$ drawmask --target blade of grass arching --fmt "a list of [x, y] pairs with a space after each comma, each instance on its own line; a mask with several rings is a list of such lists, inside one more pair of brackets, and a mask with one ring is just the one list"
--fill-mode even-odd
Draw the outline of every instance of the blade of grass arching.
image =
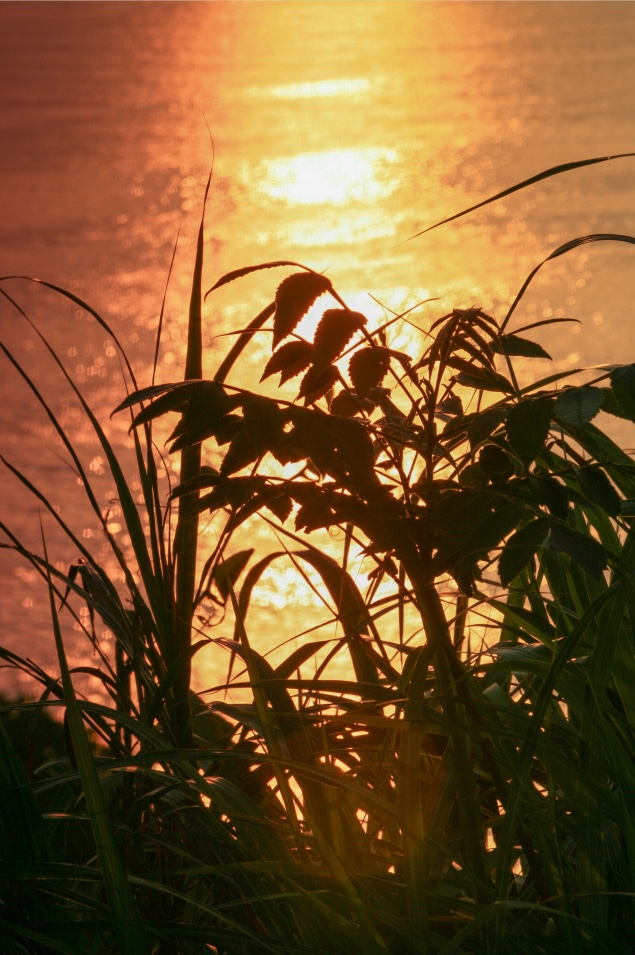
[[625, 235], [608, 233], [610, 234], [593, 234], [576, 238], [565, 243], [556, 249], [533, 269], [522, 285], [504, 319], [500, 326], [501, 333], [503, 332], [525, 292], [536, 274], [546, 263], [583, 245], [594, 242], [603, 241], [614, 241], [635, 244], [635, 237]]
[[[27, 281], [50, 289], [58, 293], [80, 307], [84, 311], [91, 315], [113, 340], [119, 351], [125, 364], [134, 387], [136, 389], [136, 381], [132, 367], [117, 336], [105, 320], [88, 304], [76, 295], [61, 287], [43, 280], [28, 276], [5, 276], [0, 278], [0, 282], [15, 280]], [[31, 320], [25, 314], [16, 302], [1, 288], [0, 293], [32, 324]]]
[[[76, 759], [82, 782], [85, 800], [112, 915], [113, 928], [122, 955], [142, 955], [146, 950], [146, 941], [144, 932], [125, 871], [122, 864], [108, 817], [107, 810], [89, 741], [67, 663], [51, 580], [49, 575], [49, 592], [53, 627], [62, 680], [68, 723]], [[49, 562], [44, 542], [45, 559]]]
[[[191, 744], [191, 726], [189, 702], [189, 694], [191, 678], [191, 662], [189, 654], [196, 587], [196, 569], [198, 542], [198, 508], [199, 492], [196, 490], [180, 499], [173, 551], [175, 574], [174, 644], [170, 652], [172, 660], [180, 662], [180, 670], [174, 682], [174, 714], [177, 737], [185, 746]], [[204, 230], [205, 210], [212, 174], [210, 170], [205, 192], [197, 242], [197, 248], [192, 283], [188, 321], [188, 336], [184, 380], [202, 379], [202, 276], [204, 252]], [[199, 474], [201, 463], [201, 445], [199, 443], [182, 449], [180, 460], [180, 481], [185, 484]]]
[[623, 158], [635, 157], [635, 153], [624, 153], [611, 156], [594, 158], [561, 164], [548, 169], [508, 188], [464, 210], [438, 222], [405, 240], [400, 245], [450, 222], [458, 219], [489, 204], [546, 179], [575, 169]]
[[[114, 451], [98, 421], [57, 355], [39, 329], [25, 316], [55, 362], [78, 399], [106, 455], [117, 490], [123, 515], [145, 588], [160, 632], [165, 633], [168, 628], [164, 602], [159, 592], [146, 545], [145, 536], [134, 500]], [[113, 537], [108, 531], [98, 503], [72, 444], [50, 408], [31, 380], [4, 345], [0, 341], [0, 347], [23, 378], [42, 406], [70, 454], [82, 480], [90, 503], [102, 526], [122, 570], [131, 593], [138, 594], [136, 582]]]

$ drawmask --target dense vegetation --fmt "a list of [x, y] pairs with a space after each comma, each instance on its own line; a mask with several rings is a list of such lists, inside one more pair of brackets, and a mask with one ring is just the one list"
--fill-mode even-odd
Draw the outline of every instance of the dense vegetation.
[[[413, 316], [390, 315], [376, 327], [350, 309], [327, 277], [291, 262], [268, 263], [225, 275], [208, 293], [257, 269], [289, 268], [269, 305], [237, 336], [212, 381], [201, 380], [202, 223], [191, 295], [187, 362], [183, 381], [139, 388], [128, 364], [132, 392], [116, 411], [129, 413], [144, 502], [138, 506], [107, 436], [76, 388], [112, 472], [136, 560], [131, 566], [110, 533], [71, 437], [45, 407], [80, 477], [127, 584], [120, 593], [71, 526], [64, 523], [26, 475], [17, 475], [65, 530], [81, 558], [65, 576], [46, 552], [31, 553], [3, 523], [4, 538], [48, 581], [60, 676], [3, 649], [4, 664], [23, 669], [42, 684], [40, 702], [7, 704], [5, 714], [53, 708], [63, 711], [66, 748], [25, 760], [16, 750], [15, 720], [0, 719], [0, 935], [5, 953], [346, 953], [630, 953], [635, 932], [635, 556], [630, 528], [635, 500], [635, 465], [592, 421], [600, 410], [635, 421], [635, 363], [598, 371], [593, 379], [563, 384], [563, 372], [520, 386], [514, 359], [549, 358], [530, 327], [514, 328], [516, 309], [535, 270], [501, 322], [479, 307], [453, 309], [423, 331], [412, 324], [412, 351], [391, 349], [392, 330]], [[330, 638], [303, 636], [275, 667], [251, 645], [249, 608], [266, 568], [282, 560], [318, 578], [332, 623]], [[77, 697], [59, 621], [83, 601], [114, 635], [117, 656], [92, 667], [110, 703]], [[296, 401], [227, 383], [256, 334], [273, 342], [261, 379], [300, 380]], [[204, 699], [191, 693], [191, 660], [212, 639], [229, 652], [228, 688], [249, 693], [244, 702], [228, 702], [221, 689]], [[166, 414], [178, 415], [169, 444], [181, 458], [180, 481], [165, 497], [161, 460], [152, 442], [153, 421]], [[280, 548], [258, 559], [232, 545], [235, 531], [260, 520], [276, 527]], [[298, 321], [318, 299], [326, 304], [311, 342], [297, 335]], [[199, 629], [199, 610], [211, 597], [227, 612], [222, 627]], [[635, 242], [632, 237], [600, 234], [575, 239], [553, 252], [551, 259], [591, 241]], [[197, 523], [204, 513], [218, 529], [213, 548], [202, 553]], [[318, 542], [338, 527], [341, 541], [327, 552]], [[201, 446], [212, 438], [215, 467], [203, 462]], [[477, 636], [478, 613], [489, 621], [486, 641]], [[517, 188], [584, 163], [549, 170]], [[28, 380], [15, 357], [2, 345], [7, 360]]]

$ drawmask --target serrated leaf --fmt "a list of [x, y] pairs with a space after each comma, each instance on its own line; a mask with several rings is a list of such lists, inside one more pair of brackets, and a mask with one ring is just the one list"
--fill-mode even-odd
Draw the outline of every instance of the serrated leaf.
[[491, 342], [491, 348], [495, 353], [510, 356], [514, 356], [542, 358], [552, 360], [551, 356], [538, 344], [532, 341], [525, 339], [513, 334], [501, 335], [498, 340], [494, 339]]
[[281, 440], [284, 428], [285, 418], [275, 401], [252, 393], [248, 393], [243, 396], [244, 427], [250, 442], [259, 455], [273, 450]]
[[298, 263], [291, 261], [283, 260], [279, 260], [246, 267], [231, 271], [220, 278], [208, 291], [205, 295], [205, 299], [213, 291], [237, 279], [257, 271], [280, 267], [290, 267], [288, 266], [298, 267]]
[[577, 428], [581, 428], [592, 420], [600, 409], [604, 398], [603, 389], [585, 385], [566, 389], [556, 398], [554, 409], [554, 415], [560, 422]]
[[618, 402], [616, 396], [611, 388], [603, 388], [603, 399], [601, 409], [603, 411], [614, 416], [627, 420], [631, 420], [629, 416], [624, 410]]
[[266, 493], [263, 491], [260, 496], [264, 504], [278, 519], [283, 524], [291, 514], [293, 507], [292, 499], [285, 493], [280, 493], [277, 488], [266, 489], [266, 491], [275, 493]]
[[569, 492], [568, 488], [551, 475], [540, 476], [530, 475], [528, 485], [533, 494], [534, 502], [546, 506], [553, 515], [566, 521], [569, 507]]
[[273, 343], [274, 348], [286, 337], [292, 332], [305, 314], [319, 296], [331, 287], [330, 280], [324, 276], [311, 272], [299, 272], [287, 277], [280, 284], [275, 295], [275, 305]]
[[537, 518], [513, 534], [506, 543], [501, 554], [498, 566], [502, 586], [507, 587], [529, 563], [538, 549], [543, 543], [549, 531], [550, 523], [547, 519]]
[[312, 361], [316, 369], [323, 369], [340, 357], [341, 353], [354, 334], [366, 325], [367, 319], [360, 313], [343, 309], [332, 308], [324, 312], [316, 328], [314, 337]]
[[630, 364], [613, 370], [610, 377], [612, 389], [616, 400], [624, 415], [628, 420], [635, 421], [635, 364]]
[[329, 406], [329, 410], [331, 414], [347, 418], [353, 417], [361, 412], [362, 408], [362, 403], [355, 395], [349, 392], [342, 391], [332, 399]]
[[259, 456], [257, 451], [251, 443], [245, 430], [241, 430], [232, 440], [224, 459], [221, 465], [220, 470], [221, 475], [228, 476], [237, 472], [255, 461]]
[[552, 399], [546, 398], [521, 400], [509, 410], [506, 420], [506, 429], [510, 445], [522, 461], [526, 468], [536, 459], [543, 449], [549, 433], [552, 411], [554, 403]]
[[335, 366], [331, 365], [324, 369], [316, 369], [315, 366], [310, 367], [301, 382], [298, 398], [304, 398], [306, 404], [314, 403], [329, 392], [340, 378], [338, 369]]
[[615, 517], [620, 515], [622, 504], [621, 498], [605, 473], [598, 466], [589, 465], [574, 469], [582, 492], [589, 500], [603, 508], [610, 516]]
[[278, 372], [282, 372], [280, 384], [284, 383], [307, 368], [310, 365], [313, 345], [303, 340], [288, 342], [278, 348], [269, 359], [261, 376], [260, 382]]
[[353, 354], [349, 363], [349, 376], [356, 392], [360, 398], [366, 397], [373, 388], [381, 384], [386, 374], [390, 364], [390, 353], [388, 349], [379, 347], [366, 347], [358, 350]]
[[554, 522], [551, 527], [546, 543], [554, 549], [566, 554], [593, 577], [599, 578], [607, 566], [608, 553], [600, 543], [590, 536], [582, 534], [562, 524]]

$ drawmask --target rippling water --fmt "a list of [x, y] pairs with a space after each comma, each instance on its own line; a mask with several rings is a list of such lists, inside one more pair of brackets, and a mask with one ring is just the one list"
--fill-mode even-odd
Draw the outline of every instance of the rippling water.
[[[70, 289], [97, 309], [125, 345], [141, 384], [148, 384], [158, 318], [174, 244], [181, 234], [167, 296], [159, 381], [179, 377], [183, 370], [184, 323], [202, 196], [215, 144], [214, 172], [206, 221], [206, 288], [229, 269], [276, 258], [297, 260], [328, 273], [351, 306], [370, 313], [377, 309], [367, 292], [395, 310], [434, 295], [441, 299], [420, 311], [423, 324], [452, 307], [477, 303], [501, 317], [529, 270], [565, 240], [592, 232], [635, 233], [635, 160], [623, 159], [551, 180], [411, 242], [404, 241], [427, 226], [553, 164], [635, 150], [632, 91], [635, 86], [635, 6], [625, 3], [97, 3], [0, 3], [0, 273], [36, 276]], [[633, 359], [634, 252], [630, 247], [597, 244], [548, 264], [532, 285], [517, 316], [521, 320], [571, 315], [584, 323], [547, 330], [544, 340], [558, 367]], [[5, 359], [0, 370], [1, 453], [28, 472], [85, 540], [104, 553], [75, 477], [42, 409]], [[16, 280], [3, 285], [55, 346], [74, 380], [104, 421], [124, 393], [113, 339], [81, 310], [44, 289]], [[2, 338], [35, 381], [81, 449], [103, 504], [117, 525], [114, 486], [75, 399], [29, 324], [5, 300], [0, 305]], [[54, 667], [46, 597], [32, 569], [1, 551], [0, 642]], [[206, 373], [211, 374], [226, 340], [215, 336], [244, 325], [270, 298], [281, 274], [252, 277], [211, 295], [205, 309]], [[38, 508], [8, 471], [3, 470], [0, 516], [28, 546], [39, 547]], [[284, 580], [271, 576], [257, 623], [264, 641], [280, 633], [279, 609], [288, 599]], [[61, 568], [77, 555], [49, 520], [45, 522], [49, 548]], [[126, 422], [114, 420], [110, 433], [127, 462]], [[214, 679], [212, 664], [202, 664], [204, 683]], [[626, 427], [620, 439], [635, 444]]]

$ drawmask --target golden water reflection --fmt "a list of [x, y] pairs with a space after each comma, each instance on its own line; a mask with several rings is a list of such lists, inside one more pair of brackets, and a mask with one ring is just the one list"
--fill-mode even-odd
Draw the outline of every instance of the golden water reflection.
[[283, 200], [294, 205], [349, 205], [357, 202], [370, 203], [389, 197], [396, 189], [398, 184], [391, 176], [391, 167], [397, 163], [398, 157], [394, 150], [374, 147], [361, 147], [353, 149], [335, 149], [297, 154], [288, 158], [265, 160], [250, 172], [249, 181], [262, 182], [261, 189], [275, 200]]
[[[631, 150], [630, 92], [635, 82], [635, 8], [628, 4], [332, 3], [96, 4], [87, 18], [81, 4], [43, 5], [27, 29], [20, 4], [8, 5], [5, 17], [19, 16], [13, 82], [2, 87], [6, 141], [0, 250], [6, 272], [41, 275], [72, 289], [97, 307], [125, 342], [141, 386], [150, 384], [155, 331], [174, 243], [181, 236], [167, 298], [158, 381], [177, 380], [183, 371], [185, 327], [197, 229], [211, 152], [205, 117], [214, 137], [216, 159], [206, 219], [206, 288], [229, 270], [273, 259], [294, 259], [328, 274], [348, 304], [374, 324], [427, 298], [440, 297], [411, 316], [422, 329], [453, 307], [480, 305], [500, 318], [531, 268], [563, 241], [590, 231], [635, 233], [633, 164], [615, 163], [556, 179], [403, 246], [398, 243], [442, 218], [559, 161]], [[635, 294], [631, 250], [581, 249], [543, 269], [526, 294], [518, 321], [573, 315], [585, 324], [546, 328], [543, 341], [557, 368], [623, 359], [628, 304]], [[0, 380], [0, 411], [11, 458], [34, 446], [55, 505], [103, 560], [107, 550], [89, 514], [79, 513], [78, 488], [59, 456], [64, 450], [9, 377]], [[46, 299], [38, 316], [103, 422], [125, 393], [111, 343], [93, 321]], [[30, 331], [14, 331], [13, 315], [4, 328], [48, 395], [59, 401], [59, 419], [71, 430], [98, 485], [98, 496], [124, 549], [129, 547], [112, 486], [84, 418], [39, 354]], [[205, 307], [205, 375], [212, 376], [229, 339], [216, 336], [243, 327], [271, 298], [285, 272], [258, 274], [213, 294]], [[260, 651], [278, 642], [283, 616], [285, 635], [304, 630], [309, 596], [304, 582], [281, 565], [264, 577], [248, 624]], [[1, 622], [7, 642], [33, 641], [33, 655], [53, 658], [46, 597], [7, 563], [17, 614], [9, 606]], [[5, 503], [25, 540], [40, 548], [33, 510], [6, 482]], [[245, 355], [242, 386], [257, 382], [270, 341], [261, 336]], [[107, 424], [118, 452], [132, 473], [126, 421], [120, 416]], [[61, 569], [77, 556], [52, 528], [51, 546]], [[393, 325], [390, 346], [410, 348], [413, 333]], [[306, 317], [299, 332], [310, 338], [322, 303]], [[201, 658], [201, 679], [211, 685], [216, 665]], [[70, 657], [80, 663], [85, 641], [79, 633]], [[250, 532], [235, 541], [240, 548], [264, 539]], [[158, 448], [170, 428], [157, 428]]]

